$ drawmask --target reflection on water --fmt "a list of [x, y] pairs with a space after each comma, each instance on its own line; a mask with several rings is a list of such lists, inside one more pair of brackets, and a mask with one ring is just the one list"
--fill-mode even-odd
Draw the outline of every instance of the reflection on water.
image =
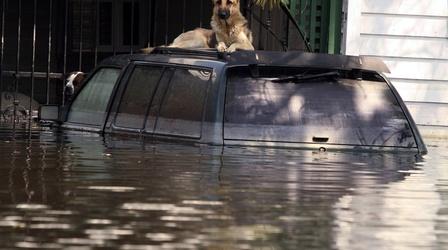
[[446, 249], [448, 242], [448, 156], [444, 151], [448, 148], [446, 142], [429, 142], [429, 155], [421, 159], [413, 155], [299, 151], [252, 148], [227, 148], [159, 143], [76, 132], [58, 132], [51, 130], [13, 133], [5, 127], [0, 133], [0, 244], [2, 248], [127, 249], [254, 249]]

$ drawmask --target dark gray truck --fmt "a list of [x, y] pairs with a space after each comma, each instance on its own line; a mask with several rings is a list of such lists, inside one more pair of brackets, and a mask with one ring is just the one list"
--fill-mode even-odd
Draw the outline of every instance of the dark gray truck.
[[43, 120], [58, 120], [62, 127], [115, 134], [137, 134], [148, 138], [186, 141], [200, 144], [300, 148], [321, 150], [336, 149], [395, 151], [413, 151], [423, 154], [427, 151], [416, 125], [401, 98], [385, 75], [389, 70], [381, 60], [371, 58], [298, 52], [240, 51], [231, 54], [219, 53], [215, 50], [192, 50], [169, 48], [157, 48], [148, 54], [120, 55], [106, 59], [90, 74], [82, 88], [65, 107], [58, 108], [58, 119], [47, 117], [54, 107], [43, 107], [40, 114]]

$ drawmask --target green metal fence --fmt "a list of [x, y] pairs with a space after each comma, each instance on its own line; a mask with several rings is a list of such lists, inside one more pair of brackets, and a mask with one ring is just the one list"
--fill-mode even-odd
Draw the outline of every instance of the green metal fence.
[[340, 54], [341, 40], [341, 30], [342, 8], [342, 0], [290, 0], [290, 4], [289, 8], [304, 32], [313, 52], [336, 54]]

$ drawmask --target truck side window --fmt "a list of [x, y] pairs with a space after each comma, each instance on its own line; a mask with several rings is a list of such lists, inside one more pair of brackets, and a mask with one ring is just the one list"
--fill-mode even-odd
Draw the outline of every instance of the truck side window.
[[95, 74], [85, 85], [74, 101], [69, 112], [68, 122], [97, 126], [101, 126], [104, 122], [107, 106], [112, 92], [120, 73], [121, 69], [111, 68], [102, 68], [95, 73]]
[[176, 69], [173, 75], [162, 103], [156, 124], [155, 134], [162, 134], [173, 135], [196, 138], [200, 138], [204, 105], [208, 87], [208, 83], [211, 75], [211, 71], [191, 69]]
[[120, 103], [115, 122], [116, 126], [129, 128], [142, 129], [144, 125], [145, 118], [147, 111], [152, 99], [152, 97], [163, 72], [163, 68], [159, 67], [137, 66], [134, 70], [129, 80]]

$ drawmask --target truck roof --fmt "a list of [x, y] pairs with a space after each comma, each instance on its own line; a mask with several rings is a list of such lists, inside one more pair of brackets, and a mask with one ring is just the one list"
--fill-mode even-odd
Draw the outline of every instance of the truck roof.
[[185, 49], [165, 47], [152, 48], [150, 53], [129, 54], [113, 56], [104, 60], [101, 64], [108, 65], [125, 66], [131, 61], [145, 61], [152, 62], [157, 61], [164, 62], [168, 58], [182, 58], [197, 59], [221, 62], [228, 67], [233, 67], [254, 65], [263, 66], [296, 67], [317, 68], [321, 68], [339, 70], [355, 70], [372, 71], [386, 73], [390, 73], [390, 71], [384, 62], [377, 58], [361, 56], [329, 55], [331, 54], [310, 53], [299, 51], [278, 52], [276, 51], [238, 51], [231, 53], [223, 53], [219, 52], [215, 49]]

